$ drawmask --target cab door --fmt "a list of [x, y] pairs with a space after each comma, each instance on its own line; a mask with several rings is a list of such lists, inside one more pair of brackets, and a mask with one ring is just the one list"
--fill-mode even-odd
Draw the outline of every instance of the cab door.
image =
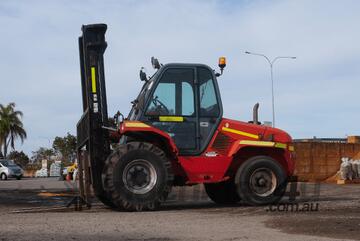
[[214, 72], [208, 68], [201, 66], [197, 68], [198, 97], [199, 113], [198, 112], [199, 120], [199, 130], [200, 136], [199, 143], [201, 152], [206, 149], [214, 134], [221, 120], [222, 116], [222, 106], [219, 91], [215, 77]]
[[197, 114], [197, 93], [197, 89], [195, 83], [195, 73], [196, 69], [193, 67], [178, 67], [167, 67], [164, 71], [152, 92], [146, 106], [144, 117], [145, 121], [152, 124], [153, 126], [166, 132], [172, 137], [179, 150], [181, 155], [190, 155], [199, 152], [199, 135], [198, 131], [199, 121]]

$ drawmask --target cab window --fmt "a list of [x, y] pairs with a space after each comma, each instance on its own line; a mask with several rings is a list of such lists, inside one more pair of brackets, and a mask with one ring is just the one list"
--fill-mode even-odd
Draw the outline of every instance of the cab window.
[[195, 111], [194, 104], [194, 89], [193, 80], [194, 78], [193, 69], [187, 68], [175, 68], [171, 69], [168, 69], [164, 74], [151, 97], [146, 111], [146, 115], [155, 116], [159, 115], [178, 116], [190, 116], [194, 115]]
[[199, 68], [198, 71], [198, 77], [200, 86], [199, 87], [200, 95], [199, 93], [200, 107], [200, 116], [205, 117], [215, 117], [219, 116], [219, 107], [215, 90], [212, 74], [208, 69], [204, 68]]

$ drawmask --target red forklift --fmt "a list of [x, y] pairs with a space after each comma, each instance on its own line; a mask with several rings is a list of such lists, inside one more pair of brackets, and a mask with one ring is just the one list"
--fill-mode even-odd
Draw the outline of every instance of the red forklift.
[[140, 69], [140, 78], [144, 83], [126, 118], [119, 112], [112, 118], [108, 118], [107, 107], [103, 55], [107, 46], [105, 39], [107, 25], [103, 24], [82, 25], [82, 34], [79, 38], [79, 45], [83, 110], [83, 114], [77, 125], [77, 146], [79, 158], [86, 156], [87, 163], [83, 167], [90, 177], [88, 181], [92, 186], [95, 194], [104, 204], [115, 209], [132, 211], [155, 210], [165, 201], [173, 186], [179, 186], [204, 184], [206, 192], [211, 200], [219, 204], [234, 204], [240, 202], [252, 205], [265, 205], [278, 202], [284, 194], [289, 179], [294, 171], [294, 149], [290, 135], [282, 130], [263, 125], [258, 120], [257, 110], [258, 104], [254, 108], [254, 117], [252, 121], [244, 122], [223, 118], [223, 108], [217, 80], [221, 75], [226, 65], [226, 60], [223, 56], [219, 60], [220, 74], [205, 64], [178, 63], [160, 64], [156, 58], [150, 59], [156, 72], [149, 78], [144, 71]]

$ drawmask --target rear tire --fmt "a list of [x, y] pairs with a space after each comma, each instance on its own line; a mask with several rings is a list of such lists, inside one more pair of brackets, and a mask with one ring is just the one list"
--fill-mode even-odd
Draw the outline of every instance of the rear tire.
[[17, 176], [16, 178], [17, 180], [21, 180], [22, 178], [22, 176]]
[[4, 181], [7, 180], [7, 175], [5, 173], [1, 173], [0, 178], [0, 179]]
[[165, 201], [171, 189], [174, 177], [173, 176], [170, 162], [163, 151], [157, 147], [149, 143], [143, 142], [131, 142], [120, 146], [107, 158], [103, 173], [103, 185], [106, 193], [111, 197], [111, 201], [117, 208], [129, 211], [155, 210], [159, 207], [161, 202]]
[[270, 157], [266, 156], [255, 156], [244, 162], [239, 168], [235, 177], [235, 183], [239, 197], [247, 204], [252, 205], [265, 205], [279, 202], [285, 192], [287, 184], [287, 178], [286, 173], [279, 163]]
[[204, 184], [206, 193], [212, 201], [218, 204], [225, 205], [234, 204], [239, 202], [240, 201], [240, 197], [237, 193], [235, 184], [233, 179], [224, 182], [216, 183], [212, 183]]

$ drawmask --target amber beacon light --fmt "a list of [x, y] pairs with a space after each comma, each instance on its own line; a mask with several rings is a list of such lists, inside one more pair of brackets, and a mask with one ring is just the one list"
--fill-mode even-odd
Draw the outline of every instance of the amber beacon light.
[[226, 66], [226, 58], [224, 57], [220, 57], [219, 60], [218, 65], [222, 71]]

